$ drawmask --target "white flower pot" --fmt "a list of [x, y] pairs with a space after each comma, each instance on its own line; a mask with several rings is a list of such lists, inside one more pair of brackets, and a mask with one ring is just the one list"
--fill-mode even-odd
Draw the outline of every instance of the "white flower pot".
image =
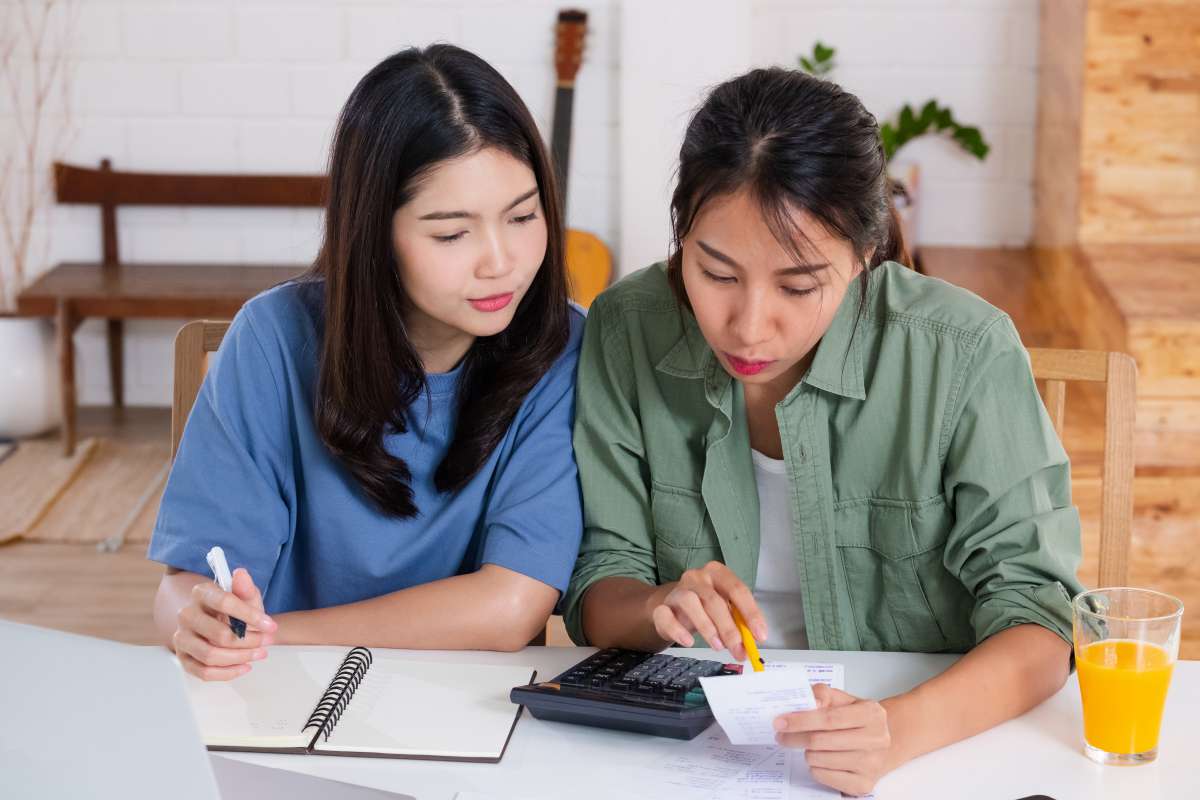
[[36, 318], [0, 318], [0, 438], [19, 438], [33, 436], [46, 432], [61, 423], [60, 378], [53, 325], [49, 320]]

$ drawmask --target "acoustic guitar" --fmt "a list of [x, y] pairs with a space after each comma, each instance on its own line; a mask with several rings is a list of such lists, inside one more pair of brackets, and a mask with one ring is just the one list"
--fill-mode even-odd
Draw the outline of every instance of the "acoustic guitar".
[[[551, 148], [561, 194], [562, 216], [566, 219], [567, 187], [575, 78], [581, 65], [587, 24], [587, 13], [579, 10], [564, 10], [559, 12], [556, 30], [555, 61], [557, 84], [553, 117]], [[568, 228], [566, 234], [566, 260], [572, 299], [586, 308], [608, 284], [612, 273], [612, 255], [601, 240], [593, 234]]]

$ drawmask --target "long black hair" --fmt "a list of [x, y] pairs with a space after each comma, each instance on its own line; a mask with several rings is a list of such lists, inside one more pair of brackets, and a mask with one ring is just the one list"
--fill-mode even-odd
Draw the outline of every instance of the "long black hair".
[[799, 258], [805, 242], [791, 215], [797, 208], [808, 212], [833, 234], [849, 242], [867, 271], [888, 260], [908, 262], [898, 220], [891, 202], [884, 155], [877, 122], [856, 97], [835, 84], [795, 70], [770, 68], [753, 70], [714, 88], [688, 125], [680, 153], [677, 184], [671, 201], [672, 243], [667, 272], [677, 298], [690, 307], [681, 277], [682, 242], [691, 230], [700, 211], [709, 200], [745, 189], [751, 192], [776, 240]]
[[417, 515], [408, 464], [385, 450], [383, 436], [407, 430], [406, 412], [427, 385], [423, 365], [407, 334], [402, 313], [407, 304], [392, 240], [393, 213], [412, 199], [416, 184], [441, 162], [491, 146], [528, 165], [536, 177], [548, 233], [546, 256], [509, 326], [499, 334], [476, 339], [461, 364], [454, 438], [434, 477], [439, 492], [459, 490], [479, 471], [504, 435], [528, 393], [563, 350], [569, 337], [568, 297], [564, 263], [564, 239], [558, 192], [550, 162], [531, 114], [511, 85], [485, 61], [463, 49], [440, 43], [424, 49], [411, 48], [390, 56], [371, 70], [355, 87], [339, 117], [333, 141], [323, 243], [309, 276], [324, 279], [324, 329], [314, 407], [318, 432], [327, 449], [347, 468], [370, 499], [387, 515], [408, 519]]

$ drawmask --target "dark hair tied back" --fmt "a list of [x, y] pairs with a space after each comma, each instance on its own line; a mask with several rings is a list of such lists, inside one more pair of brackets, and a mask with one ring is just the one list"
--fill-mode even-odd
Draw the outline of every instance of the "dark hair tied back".
[[887, 260], [908, 262], [892, 200], [878, 123], [857, 98], [834, 83], [794, 70], [772, 68], [754, 70], [715, 87], [689, 123], [680, 153], [677, 184], [671, 202], [673, 239], [668, 271], [677, 296], [686, 304], [680, 272], [681, 244], [709, 199], [748, 189], [762, 210], [766, 223], [779, 242], [800, 259], [806, 242], [793, 221], [794, 210], [807, 211], [830, 232], [849, 242], [868, 270]]

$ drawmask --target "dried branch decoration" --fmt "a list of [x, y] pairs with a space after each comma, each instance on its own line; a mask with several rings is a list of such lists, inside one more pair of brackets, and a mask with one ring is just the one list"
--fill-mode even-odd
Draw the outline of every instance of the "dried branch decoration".
[[[19, 0], [0, 9], [0, 91], [9, 107], [0, 122], [4, 142], [0, 146], [0, 309], [11, 308], [17, 293], [24, 286], [34, 254], [36, 224], [44, 216], [48, 222], [53, 190], [49, 179], [51, 162], [64, 154], [75, 132], [70, 112], [70, 88], [73, 64], [71, 53], [77, 11], [75, 0]], [[50, 237], [45, 237], [42, 248], [48, 252]]]

